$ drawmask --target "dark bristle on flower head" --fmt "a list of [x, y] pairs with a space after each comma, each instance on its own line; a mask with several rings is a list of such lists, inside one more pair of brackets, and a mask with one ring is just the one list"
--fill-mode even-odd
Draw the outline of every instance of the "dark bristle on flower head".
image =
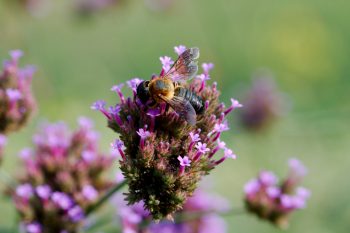
[[[242, 106], [238, 101], [231, 99], [232, 105], [227, 109], [219, 100], [219, 93], [216, 83], [209, 85], [205, 82], [210, 79], [209, 72], [213, 64], [202, 64], [203, 74], [198, 75], [192, 80], [181, 85], [202, 98], [205, 105], [203, 114], [197, 114], [196, 125], [190, 125], [171, 108], [164, 104], [150, 107], [136, 95], [126, 98], [121, 91], [121, 84], [112, 88], [120, 97], [121, 102], [113, 106], [109, 110], [105, 109], [105, 103], [97, 102], [92, 105], [92, 109], [102, 112], [106, 117], [110, 128], [119, 134], [119, 138], [111, 145], [121, 154], [120, 167], [129, 185], [129, 189], [126, 198], [129, 204], [132, 204], [143, 201], [145, 209], [149, 210], [155, 220], [170, 217], [175, 211], [180, 210], [185, 202], [194, 192], [201, 178], [226, 159], [236, 157], [230, 149], [226, 148], [224, 143], [219, 140], [222, 132], [228, 130], [226, 115], [234, 109]], [[170, 57], [161, 58], [164, 73], [168, 71], [173, 63]], [[185, 51], [184, 45], [174, 48], [179, 55]], [[220, 150], [224, 153], [220, 158], [215, 158], [214, 154]], [[142, 83], [141, 79], [133, 79], [127, 83]], [[128, 86], [135, 91], [133, 84]]]

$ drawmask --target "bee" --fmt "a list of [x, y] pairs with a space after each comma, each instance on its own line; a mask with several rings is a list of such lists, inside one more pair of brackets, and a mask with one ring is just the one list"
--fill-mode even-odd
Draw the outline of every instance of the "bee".
[[182, 117], [191, 125], [195, 125], [197, 114], [201, 114], [204, 110], [204, 103], [201, 97], [181, 85], [178, 81], [185, 81], [190, 79], [195, 76], [198, 70], [198, 66], [196, 60], [199, 56], [199, 48], [189, 48], [181, 54], [170, 69], [166, 72], [161, 72], [160, 76], [155, 76], [150, 80], [141, 82], [137, 88], [137, 95], [143, 104], [151, 100], [153, 106], [162, 103], [166, 103], [177, 113]]

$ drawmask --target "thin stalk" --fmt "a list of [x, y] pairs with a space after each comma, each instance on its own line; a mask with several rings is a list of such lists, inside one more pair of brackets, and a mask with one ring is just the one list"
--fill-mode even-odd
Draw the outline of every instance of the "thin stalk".
[[112, 196], [118, 191], [126, 185], [128, 183], [125, 181], [122, 182], [113, 187], [103, 196], [93, 205], [89, 208], [87, 210], [85, 214], [85, 216], [87, 216], [98, 209], [100, 207]]

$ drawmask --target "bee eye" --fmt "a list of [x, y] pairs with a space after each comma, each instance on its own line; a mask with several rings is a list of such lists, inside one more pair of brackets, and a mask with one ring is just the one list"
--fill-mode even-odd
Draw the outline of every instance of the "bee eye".
[[148, 87], [149, 85], [149, 81], [145, 81], [144, 85], [146, 86], [144, 87]]

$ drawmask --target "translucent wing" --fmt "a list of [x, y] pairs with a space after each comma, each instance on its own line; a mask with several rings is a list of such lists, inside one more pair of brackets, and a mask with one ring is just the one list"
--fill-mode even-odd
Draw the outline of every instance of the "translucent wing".
[[160, 95], [158, 96], [162, 99], [172, 107], [180, 116], [180, 117], [184, 117], [187, 122], [191, 125], [195, 125], [196, 123], [196, 114], [195, 110], [189, 101], [188, 101], [182, 97], [175, 96], [171, 99], [168, 98], [162, 95]]
[[199, 49], [197, 48], [189, 48], [180, 55], [173, 65], [169, 70], [163, 77], [172, 79], [174, 81], [179, 81], [183, 80], [184, 81], [193, 78], [196, 74], [198, 70], [198, 67], [196, 59], [198, 59], [199, 55]]

